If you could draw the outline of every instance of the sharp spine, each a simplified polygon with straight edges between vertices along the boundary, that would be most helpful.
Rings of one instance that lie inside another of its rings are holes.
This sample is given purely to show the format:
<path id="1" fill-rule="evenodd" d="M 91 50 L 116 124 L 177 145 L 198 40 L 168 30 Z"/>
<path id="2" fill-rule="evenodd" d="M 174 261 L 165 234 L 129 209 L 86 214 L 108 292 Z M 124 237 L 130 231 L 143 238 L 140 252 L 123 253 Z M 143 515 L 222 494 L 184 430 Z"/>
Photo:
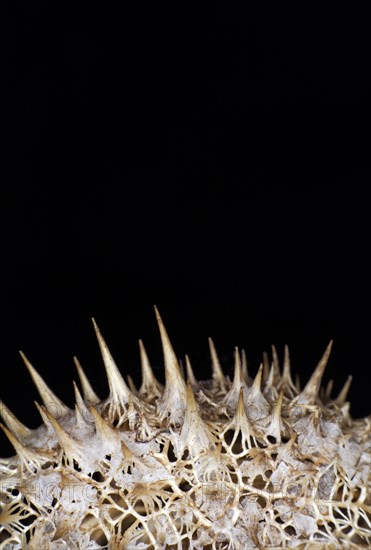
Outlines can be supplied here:
<path id="1" fill-rule="evenodd" d="M 0 413 L 7 428 L 20 440 L 24 439 L 32 433 L 32 430 L 27 427 L 17 419 L 17 418 L 5 404 L 5 403 L 0 400 Z"/>
<path id="2" fill-rule="evenodd" d="M 83 399 L 81 395 L 78 387 L 76 383 L 73 381 L 74 390 L 76 403 L 75 409 L 78 422 L 86 423 L 86 421 L 91 417 L 90 412 Z"/>
<path id="3" fill-rule="evenodd" d="M 248 372 L 248 364 L 245 349 L 242 349 L 241 352 L 241 367 L 242 377 L 246 385 L 250 384 L 250 378 Z"/>
<path id="4" fill-rule="evenodd" d="M 139 342 L 140 356 L 141 365 L 142 383 L 138 393 L 141 395 L 145 394 L 148 395 L 160 396 L 163 392 L 163 388 L 159 381 L 156 378 L 154 374 L 149 361 L 148 356 L 146 351 L 142 340 L 140 338 Z"/>
<path id="5" fill-rule="evenodd" d="M 235 413 L 237 406 L 241 387 L 245 386 L 242 375 L 241 368 L 241 361 L 239 351 L 237 347 L 235 347 L 234 356 L 234 373 L 233 380 L 231 388 L 225 397 L 224 402 L 226 409 Z"/>
<path id="6" fill-rule="evenodd" d="M 283 371 L 279 388 L 282 386 L 291 398 L 297 395 L 298 391 L 297 387 L 294 383 L 292 379 L 291 372 L 291 367 L 289 349 L 287 345 L 285 345 L 284 350 L 284 358 Z"/>
<path id="7" fill-rule="evenodd" d="M 189 380 L 192 387 L 192 388 L 196 388 L 198 387 L 198 383 L 195 377 L 191 364 L 190 360 L 188 355 L 186 353 L 185 359 L 187 376 L 187 380 Z"/>
<path id="8" fill-rule="evenodd" d="M 28 447 L 24 446 L 10 430 L 4 425 L 0 422 L 0 426 L 15 450 L 24 467 L 28 470 L 33 474 L 35 469 L 37 472 L 41 467 L 41 463 L 43 457 L 33 450 Z"/>
<path id="9" fill-rule="evenodd" d="M 278 354 L 274 345 L 271 346 L 272 350 L 272 359 L 274 378 L 274 384 L 277 385 L 279 384 L 281 377 Z"/>
<path id="10" fill-rule="evenodd" d="M 87 401 L 95 404 L 100 402 L 100 399 L 94 391 L 81 365 L 79 361 L 75 355 L 73 358 L 78 374 L 83 392 L 84 398 Z"/>
<path id="11" fill-rule="evenodd" d="M 282 406 L 284 393 L 284 389 L 282 388 L 279 394 L 276 402 L 273 407 L 272 416 L 271 422 L 269 428 L 269 435 L 275 437 L 277 443 L 281 443 L 281 433 L 282 415 L 281 417 L 282 410 Z"/>
<path id="12" fill-rule="evenodd" d="M 296 399 L 300 403 L 310 404 L 314 404 L 319 395 L 319 391 L 324 371 L 328 362 L 332 347 L 333 341 L 331 340 L 326 349 L 323 355 L 311 376 L 308 382 L 302 391 Z"/>
<path id="13" fill-rule="evenodd" d="M 75 459 L 75 460 L 79 461 L 80 457 L 84 456 L 84 447 L 78 441 L 65 431 L 54 416 L 48 411 L 46 407 L 41 407 L 46 416 L 50 423 L 58 439 L 60 446 L 63 450 L 69 460 Z"/>
<path id="14" fill-rule="evenodd" d="M 202 451 L 210 447 L 213 443 L 211 435 L 203 421 L 200 415 L 198 407 L 192 388 L 190 381 L 187 382 L 187 403 L 184 421 L 180 435 L 180 446 L 179 459 L 183 454 L 184 450 L 188 449 L 189 453 L 192 457 L 197 455 Z"/>
<path id="15" fill-rule="evenodd" d="M 224 427 L 224 434 L 230 430 L 234 430 L 234 435 L 232 440 L 230 444 L 230 448 L 232 448 L 238 436 L 238 432 L 240 431 L 247 445 L 247 448 L 250 449 L 252 445 L 251 444 L 251 439 L 253 442 L 253 446 L 257 447 L 256 435 L 253 428 L 252 424 L 249 419 L 246 412 L 244 402 L 243 388 L 241 387 L 240 389 L 238 401 L 236 410 L 234 415 L 230 422 Z"/>
<path id="16" fill-rule="evenodd" d="M 214 343 L 211 337 L 208 338 L 210 352 L 212 363 L 212 378 L 216 385 L 219 386 L 222 391 L 226 391 L 226 382 L 217 353 L 215 347 Z"/>
<path id="17" fill-rule="evenodd" d="M 123 413 L 128 405 L 130 397 L 131 399 L 138 400 L 132 393 L 122 376 L 98 327 L 93 317 L 92 320 L 105 368 L 109 387 L 110 395 L 109 399 L 111 407 L 111 414 L 114 410 L 119 417 Z"/>
<path id="18" fill-rule="evenodd" d="M 164 357 L 165 373 L 165 387 L 162 400 L 164 408 L 163 417 L 170 415 L 170 421 L 177 423 L 179 420 L 179 413 L 181 416 L 181 411 L 185 411 L 187 400 L 187 388 L 180 369 L 179 364 L 168 335 L 158 310 L 155 305 L 155 311 L 161 339 Z"/>
<path id="19" fill-rule="evenodd" d="M 341 408 L 345 404 L 346 400 L 352 381 L 352 375 L 349 375 L 343 387 L 339 393 L 338 397 L 334 400 L 337 406 Z"/>
<path id="20" fill-rule="evenodd" d="M 250 394 L 252 397 L 258 394 L 261 394 L 261 386 L 263 374 L 263 371 L 264 367 L 262 363 L 259 367 L 258 371 L 252 385 L 250 389 Z"/>
<path id="21" fill-rule="evenodd" d="M 46 408 L 51 412 L 52 410 L 55 414 L 56 409 L 58 412 L 57 416 L 59 417 L 67 415 L 72 412 L 54 393 L 47 385 L 43 379 L 30 362 L 22 351 L 19 351 L 20 354 L 30 374 L 35 385 Z"/>

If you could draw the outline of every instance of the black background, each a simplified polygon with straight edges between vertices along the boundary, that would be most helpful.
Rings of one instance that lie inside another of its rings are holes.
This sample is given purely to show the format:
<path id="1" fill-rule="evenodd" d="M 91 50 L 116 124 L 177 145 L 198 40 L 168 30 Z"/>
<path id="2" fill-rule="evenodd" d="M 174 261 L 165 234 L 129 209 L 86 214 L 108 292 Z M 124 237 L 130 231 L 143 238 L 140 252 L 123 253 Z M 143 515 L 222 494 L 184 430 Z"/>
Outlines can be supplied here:
<path id="1" fill-rule="evenodd" d="M 368 19 L 360 6 L 330 2 L 326 8 L 265 6 L 260 10 L 217 6 L 205 14 L 198 8 L 138 7 L 138 13 L 103 7 L 55 8 L 41 2 L 25 6 L 16 2 L 7 18 L 6 100 L 3 105 L 5 146 L 1 189 L 2 331 L 1 397 L 24 422 L 34 427 L 40 422 L 32 400 L 39 398 L 17 353 L 20 347 L 67 404 L 73 405 L 72 379 L 76 379 L 72 357 L 77 354 L 101 397 L 106 395 L 107 387 L 90 319 L 94 315 L 124 375 L 130 373 L 139 382 L 138 337 L 143 339 L 160 380 L 162 357 L 152 305 L 158 305 L 179 357 L 188 353 L 199 376 L 210 376 L 207 337 L 212 335 L 229 373 L 234 345 L 245 348 L 254 374 L 264 352 L 274 342 L 281 357 L 285 342 L 290 346 L 294 370 L 306 381 L 331 338 L 336 342 L 325 379 L 334 378 L 337 393 L 349 373 L 355 374 L 350 394 L 354 416 L 369 415 L 369 246 L 368 153 L 366 136 L 369 132 L 369 70 Z M 11 450 L 4 437 L 0 441 L 6 453 Z"/>

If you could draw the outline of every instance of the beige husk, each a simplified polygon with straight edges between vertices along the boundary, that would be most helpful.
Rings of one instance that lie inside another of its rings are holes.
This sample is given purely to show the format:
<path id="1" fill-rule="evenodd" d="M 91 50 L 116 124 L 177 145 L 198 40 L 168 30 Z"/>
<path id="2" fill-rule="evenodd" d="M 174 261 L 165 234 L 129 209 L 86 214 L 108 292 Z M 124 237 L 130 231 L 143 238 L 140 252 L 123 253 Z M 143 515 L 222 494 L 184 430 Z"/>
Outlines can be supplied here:
<path id="1" fill-rule="evenodd" d="M 186 361 L 187 384 L 159 314 L 156 310 L 164 354 L 165 386 L 156 380 L 141 341 L 142 384 L 138 391 L 130 378 L 125 382 L 112 357 L 98 327 L 94 324 L 108 379 L 109 397 L 102 400 L 96 395 L 79 363 L 75 359 L 83 395 L 75 385 L 76 406 L 72 411 L 51 391 L 27 359 L 23 357 L 41 397 L 42 405 L 37 404 L 43 423 L 38 429 L 27 429 L 0 401 L 0 411 L 4 422 L 3 429 L 16 451 L 15 457 L 0 459 L 0 549 L 32 548 L 36 550 L 93 549 L 231 549 L 270 548 L 330 549 L 371 547 L 371 424 L 370 417 L 358 420 L 351 419 L 346 399 L 350 378 L 337 398 L 331 399 L 331 385 L 321 390 L 321 380 L 330 354 L 331 342 L 302 392 L 292 381 L 287 347 L 282 372 L 274 347 L 272 366 L 265 360 L 253 380 L 249 376 L 245 354 L 236 349 L 233 381 L 224 375 L 211 338 L 212 379 L 198 382 L 187 356 Z"/>

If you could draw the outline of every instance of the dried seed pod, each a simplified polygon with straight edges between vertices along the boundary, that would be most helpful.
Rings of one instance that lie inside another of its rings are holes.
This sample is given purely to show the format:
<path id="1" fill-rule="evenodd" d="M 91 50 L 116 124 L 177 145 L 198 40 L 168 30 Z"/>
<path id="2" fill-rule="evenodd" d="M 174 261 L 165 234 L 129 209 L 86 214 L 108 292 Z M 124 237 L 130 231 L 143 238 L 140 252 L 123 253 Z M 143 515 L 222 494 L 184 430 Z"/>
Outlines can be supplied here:
<path id="1" fill-rule="evenodd" d="M 16 452 L 15 456 L 0 460 L 0 549 L 140 549 L 193 548 L 197 549 L 304 548 L 371 548 L 371 418 L 352 420 L 346 398 L 351 380 L 350 376 L 337 398 L 331 399 L 331 386 L 320 392 L 321 381 L 331 350 L 331 343 L 302 391 L 292 380 L 288 348 L 285 348 L 282 375 L 274 346 L 271 366 L 266 355 L 253 380 L 247 370 L 246 356 L 235 348 L 234 381 L 224 375 L 213 344 L 209 338 L 212 379 L 199 381 L 186 356 L 187 383 L 157 309 L 155 310 L 164 353 L 165 386 L 156 380 L 143 345 L 140 340 L 142 382 L 138 391 L 131 380 L 127 385 L 94 321 L 94 325 L 108 380 L 109 396 L 102 401 L 92 388 L 85 373 L 75 358 L 83 393 L 75 386 L 76 407 L 71 411 L 49 388 L 26 358 L 22 355 L 44 404 L 37 406 L 44 424 L 33 430 L 23 425 L 1 401 L 0 408 L 5 426 L 1 425 Z"/>

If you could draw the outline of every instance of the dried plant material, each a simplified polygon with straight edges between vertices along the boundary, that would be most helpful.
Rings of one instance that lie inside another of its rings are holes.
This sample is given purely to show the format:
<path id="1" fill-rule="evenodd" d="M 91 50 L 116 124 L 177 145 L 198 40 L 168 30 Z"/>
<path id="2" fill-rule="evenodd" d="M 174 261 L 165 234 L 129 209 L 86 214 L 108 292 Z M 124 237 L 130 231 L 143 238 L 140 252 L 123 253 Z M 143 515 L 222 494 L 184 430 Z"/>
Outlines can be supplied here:
<path id="1" fill-rule="evenodd" d="M 245 353 L 236 349 L 233 381 L 224 375 L 213 343 L 210 338 L 212 379 L 205 381 L 197 380 L 188 356 L 186 360 L 187 383 L 160 316 L 156 311 L 164 355 L 165 387 L 156 379 L 141 340 L 142 384 L 137 391 L 132 380 L 124 380 L 95 322 L 94 326 L 108 379 L 109 395 L 104 401 L 97 396 L 79 362 L 75 359 L 82 390 L 75 385 L 76 406 L 72 411 L 52 392 L 28 360 L 22 356 L 40 394 L 43 405 L 37 404 L 43 424 L 33 431 L 22 424 L 4 404 L 0 403 L 4 431 L 16 451 L 16 456 L 0 460 L 0 549 L 66 550 L 71 549 L 234 549 L 273 548 L 326 549 L 371 547 L 371 418 L 352 420 L 346 396 L 351 379 L 347 380 L 338 397 L 331 399 L 331 385 L 321 390 L 321 381 L 331 350 L 331 342 L 302 392 L 292 380 L 289 355 L 286 347 L 282 374 L 276 349 L 272 348 L 272 365 L 266 355 L 253 380 L 248 372 Z"/>

